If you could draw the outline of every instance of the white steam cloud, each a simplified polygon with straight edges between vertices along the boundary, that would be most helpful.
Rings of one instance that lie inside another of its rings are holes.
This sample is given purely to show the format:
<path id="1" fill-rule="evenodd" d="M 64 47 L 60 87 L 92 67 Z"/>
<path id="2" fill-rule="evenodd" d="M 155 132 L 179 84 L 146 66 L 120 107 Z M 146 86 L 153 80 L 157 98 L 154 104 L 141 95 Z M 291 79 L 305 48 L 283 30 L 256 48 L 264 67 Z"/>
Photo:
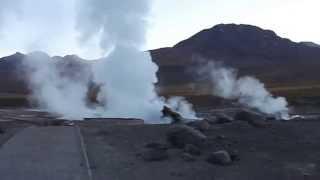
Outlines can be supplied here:
<path id="1" fill-rule="evenodd" d="M 154 85 L 157 81 L 156 73 L 158 68 L 151 58 L 149 52 L 142 52 L 140 48 L 144 45 L 147 24 L 146 19 L 149 13 L 152 0 L 124 0 L 120 1 L 112 0 L 73 0 L 69 1 L 61 0 L 52 1 L 48 0 L 15 0 L 17 7 L 12 0 L 5 5 L 8 12 L 0 14 L 0 23 L 5 24 L 1 31 L 4 42 L 10 42 L 10 38 L 14 37 L 15 42 L 11 44 L 3 43 L 0 47 L 5 45 L 10 46 L 20 45 L 15 49 L 22 49 L 26 51 L 41 50 L 53 54 L 67 54 L 71 52 L 79 54 L 83 57 L 99 57 L 100 59 L 91 63 L 89 72 L 84 72 L 91 75 L 78 78 L 66 76 L 59 68 L 57 61 L 42 53 L 31 53 L 24 62 L 29 71 L 30 86 L 33 92 L 33 98 L 44 108 L 53 113 L 59 114 L 71 119 L 81 119 L 87 117 L 109 117 L 132 118 L 141 118 L 150 123 L 162 122 L 161 117 L 161 111 L 164 105 L 171 107 L 181 113 L 184 117 L 192 119 L 196 118 L 192 106 L 183 99 L 178 97 L 168 100 L 158 96 Z M 98 93 L 98 101 L 103 105 L 93 106 L 88 103 L 88 87 L 92 82 L 100 86 Z M 37 10 L 33 7 L 37 3 Z"/>
<path id="2" fill-rule="evenodd" d="M 107 57 L 100 60 L 97 64 L 93 66 L 93 73 L 95 83 L 102 85 L 101 90 L 98 95 L 99 101 L 105 103 L 104 116 L 119 117 L 129 117 L 142 118 L 150 121 L 158 121 L 161 115 L 161 111 L 165 103 L 163 99 L 156 94 L 154 85 L 157 81 L 156 72 L 158 71 L 158 67 L 152 60 L 149 52 L 141 52 L 140 48 L 144 45 L 145 41 L 146 27 L 146 19 L 151 7 L 151 0 L 145 0 L 136 1 L 132 0 L 126 0 L 126 2 L 97 0 L 90 1 L 86 0 L 81 0 L 79 7 L 79 11 L 77 27 L 81 34 L 81 40 L 85 43 L 95 36 L 100 34 L 100 45 L 102 49 L 110 53 Z M 179 111 L 189 118 L 192 113 L 186 112 L 184 108 L 179 108 L 185 111 Z M 185 106 L 183 102 L 179 106 Z M 187 109 L 193 112 L 191 108 Z M 190 117 L 195 119 L 195 116 Z"/>
<path id="3" fill-rule="evenodd" d="M 144 18 L 147 16 L 150 8 L 150 0 L 144 0 L 139 1 L 129 0 L 123 2 L 113 1 L 95 0 L 91 1 L 87 0 L 81 0 L 77 26 L 81 33 L 81 38 L 84 43 L 97 35 L 101 35 L 100 45 L 106 52 L 110 51 L 108 57 L 101 59 L 93 68 L 94 79 L 95 83 L 102 85 L 100 93 L 98 94 L 99 100 L 105 104 L 105 112 L 104 116 L 119 117 L 126 117 L 145 118 L 150 120 L 155 119 L 159 119 L 163 104 L 161 100 L 155 92 L 154 85 L 157 81 L 156 73 L 158 69 L 157 65 L 153 63 L 149 52 L 141 52 L 140 48 L 144 43 L 146 22 Z"/>
<path id="4" fill-rule="evenodd" d="M 274 115 L 279 118 L 287 119 L 289 118 L 289 114 L 288 104 L 285 98 L 281 97 L 274 97 L 271 93 L 267 91 L 263 83 L 257 79 L 253 77 L 248 76 L 242 77 L 238 77 L 237 73 L 234 69 L 225 67 L 220 64 L 210 62 L 206 69 L 210 74 L 211 79 L 213 84 L 213 94 L 227 99 L 231 99 L 236 100 L 241 104 L 249 107 L 254 108 L 262 112 L 267 114 Z"/>
<path id="5" fill-rule="evenodd" d="M 35 100 L 41 107 L 50 111 L 51 113 L 63 115 L 66 118 L 80 119 L 87 116 L 87 117 L 91 116 L 95 112 L 87 107 L 86 100 L 86 96 L 88 88 L 89 79 L 84 76 L 81 76 L 81 81 L 72 78 L 67 76 L 63 76 L 60 69 L 57 67 L 57 63 L 53 60 L 46 54 L 38 52 L 30 53 L 24 61 L 24 63 L 28 70 L 30 87 L 33 91 L 33 95 L 32 100 Z"/>

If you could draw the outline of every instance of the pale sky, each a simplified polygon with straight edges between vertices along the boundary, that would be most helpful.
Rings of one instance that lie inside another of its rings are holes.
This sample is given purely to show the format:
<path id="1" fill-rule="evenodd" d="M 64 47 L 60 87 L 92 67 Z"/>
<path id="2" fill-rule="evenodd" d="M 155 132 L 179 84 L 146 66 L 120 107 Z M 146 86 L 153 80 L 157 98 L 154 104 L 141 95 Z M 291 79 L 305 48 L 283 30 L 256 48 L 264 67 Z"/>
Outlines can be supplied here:
<path id="1" fill-rule="evenodd" d="M 175 45 L 176 43 L 189 37 L 205 28 L 209 28 L 217 24 L 222 23 L 251 24 L 259 26 L 265 29 L 269 29 L 273 30 L 279 35 L 290 39 L 294 41 L 312 41 L 320 44 L 320 0 L 155 0 L 151 17 L 149 30 L 147 48 L 156 48 Z"/>
<path id="2" fill-rule="evenodd" d="M 290 39 L 294 41 L 312 41 L 320 44 L 320 0 L 151 0 L 153 3 L 151 14 L 147 19 L 149 23 L 147 29 L 147 41 L 143 50 L 172 46 L 202 30 L 213 26 L 222 23 L 250 24 L 273 30 L 279 35 Z M 1 0 L 0 13 L 0 56 L 8 55 L 18 51 L 24 53 L 36 50 L 41 50 L 53 55 L 77 54 L 86 58 L 95 58 L 101 55 L 99 47 L 94 41 L 87 46 L 83 47 L 78 45 L 77 38 L 78 34 L 75 30 L 75 12 L 74 3 L 80 0 Z"/>

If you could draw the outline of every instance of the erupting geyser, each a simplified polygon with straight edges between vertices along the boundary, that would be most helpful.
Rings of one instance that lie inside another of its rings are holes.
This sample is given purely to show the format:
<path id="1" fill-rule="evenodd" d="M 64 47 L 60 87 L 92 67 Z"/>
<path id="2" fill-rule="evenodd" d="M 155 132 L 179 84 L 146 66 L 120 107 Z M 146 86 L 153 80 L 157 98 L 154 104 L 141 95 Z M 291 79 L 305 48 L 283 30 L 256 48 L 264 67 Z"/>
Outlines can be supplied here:
<path id="1" fill-rule="evenodd" d="M 140 118 L 152 123 L 166 121 L 161 118 L 161 111 L 164 105 L 168 106 L 179 112 L 187 118 L 196 119 L 192 106 L 182 98 L 175 98 L 167 100 L 157 95 L 154 85 L 157 81 L 157 75 L 158 67 L 152 60 L 149 52 L 142 52 L 141 47 L 145 44 L 146 24 L 146 18 L 149 12 L 152 0 L 124 0 L 120 1 L 110 0 L 73 0 L 69 1 L 61 0 L 54 1 L 32 0 L 16 0 L 17 6 L 11 6 L 5 2 L 7 14 L 0 14 L 0 21 L 10 19 L 12 23 L 6 21 L 7 27 L 2 29 L 8 37 L 26 37 L 21 39 L 21 49 L 25 51 L 42 50 L 51 53 L 79 53 L 87 57 L 100 51 L 99 60 L 92 62 L 88 73 L 74 77 L 65 77 L 56 65 L 48 55 L 41 53 L 31 53 L 25 61 L 29 76 L 29 83 L 34 98 L 42 108 L 70 119 L 82 119 L 88 117 Z M 90 82 L 100 86 L 96 98 L 101 106 L 91 106 L 87 101 Z M 32 36 L 10 30 L 21 27 Z M 38 1 L 41 11 L 36 11 L 30 6 Z M 88 56 L 85 52 L 90 52 Z"/>
<path id="2" fill-rule="evenodd" d="M 28 72 L 29 85 L 33 93 L 33 97 L 42 108 L 70 119 L 82 119 L 88 117 L 142 118 L 151 123 L 166 121 L 161 118 L 161 111 L 164 105 L 168 106 L 188 119 L 195 119 L 196 117 L 191 104 L 181 97 L 166 99 L 157 95 L 154 85 L 157 81 L 157 75 L 158 67 L 152 60 L 149 52 L 144 52 L 140 49 L 145 44 L 146 26 L 146 19 L 149 13 L 152 0 L 124 0 L 120 1 L 112 0 L 54 0 L 2 0 L 0 8 L 0 25 L 4 24 L 0 29 L 2 40 L 1 46 L 24 52 L 40 50 L 53 54 L 79 54 L 84 57 L 99 58 L 99 60 L 91 62 L 88 70 L 83 74 L 77 74 L 73 77 L 66 77 L 48 55 L 41 53 L 33 53 L 29 55 L 25 62 Z M 238 77 L 234 70 L 220 66 L 216 64 L 210 64 L 207 71 L 210 75 L 214 86 L 213 93 L 224 98 L 237 100 L 242 104 L 251 108 L 255 108 L 264 113 L 274 115 L 280 118 L 289 119 L 287 102 L 283 97 L 275 98 L 266 90 L 261 82 L 251 77 Z M 100 104 L 99 106 L 89 105 L 87 95 L 91 84 L 98 85 L 97 100 Z M 33 7 L 37 3 L 37 10 Z"/>
<path id="3" fill-rule="evenodd" d="M 290 119 L 289 112 L 288 103 L 284 97 L 275 97 L 265 88 L 264 84 L 257 79 L 253 77 L 248 76 L 242 77 L 238 77 L 236 70 L 222 66 L 221 64 L 215 63 L 210 63 L 204 71 L 209 72 L 210 76 L 213 85 L 212 94 L 228 99 L 237 100 L 241 104 L 247 106 L 247 107 L 256 109 L 263 113 L 275 116 L 277 118 L 286 119 L 286 120 Z"/>

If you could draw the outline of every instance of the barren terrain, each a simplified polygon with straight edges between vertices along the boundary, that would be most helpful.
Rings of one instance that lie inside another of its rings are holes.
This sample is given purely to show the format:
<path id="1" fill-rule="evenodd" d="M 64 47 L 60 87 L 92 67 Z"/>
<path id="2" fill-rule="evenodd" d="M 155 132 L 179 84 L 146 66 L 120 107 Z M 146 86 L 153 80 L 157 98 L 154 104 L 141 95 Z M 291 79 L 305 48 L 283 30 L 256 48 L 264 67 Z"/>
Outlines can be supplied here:
<path id="1" fill-rule="evenodd" d="M 121 120 L 104 121 L 98 120 L 78 121 L 72 126 L 79 127 L 84 141 L 84 147 L 83 156 L 88 155 L 88 169 L 92 174 L 94 180 L 106 179 L 121 180 L 148 179 L 189 180 L 248 180 L 252 179 L 271 180 L 299 180 L 303 179 L 316 180 L 320 179 L 320 136 L 318 129 L 320 122 L 317 116 L 309 120 L 277 121 L 269 120 L 265 126 L 255 126 L 245 121 L 236 120 L 232 122 L 210 124 L 209 128 L 202 131 L 207 137 L 206 143 L 200 148 L 200 154 L 189 157 L 185 156 L 184 150 L 171 145 L 167 140 L 167 133 L 173 125 L 150 125 L 137 123 L 131 123 Z M 55 117 L 44 112 L 19 109 L 5 109 L 0 111 L 1 120 L 0 125 L 4 132 L 0 136 L 0 144 L 4 143 L 9 139 L 13 139 L 26 127 L 43 127 L 73 125 L 62 123 L 52 123 Z M 219 99 L 207 97 L 188 97 L 197 105 L 196 109 L 200 115 L 210 117 L 222 112 L 232 115 L 237 108 L 230 108 L 229 104 L 225 102 L 219 104 Z M 229 152 L 236 152 L 237 159 L 230 164 L 226 165 L 212 164 L 207 161 L 210 154 L 220 150 L 225 150 Z M 145 160 L 144 155 L 153 143 L 165 146 L 168 156 L 155 161 Z M 50 162 L 43 162 L 43 166 L 50 166 Z"/>

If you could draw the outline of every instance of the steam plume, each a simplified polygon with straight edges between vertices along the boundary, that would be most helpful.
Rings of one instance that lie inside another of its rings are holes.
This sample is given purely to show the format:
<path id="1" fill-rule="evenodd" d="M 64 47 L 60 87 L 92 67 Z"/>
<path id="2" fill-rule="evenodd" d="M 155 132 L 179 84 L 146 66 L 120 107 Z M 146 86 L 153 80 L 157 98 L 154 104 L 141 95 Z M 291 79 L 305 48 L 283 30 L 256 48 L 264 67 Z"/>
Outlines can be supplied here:
<path id="1" fill-rule="evenodd" d="M 166 102 L 156 94 L 154 85 L 157 81 L 156 72 L 159 70 L 157 66 L 152 60 L 149 52 L 141 52 L 140 48 L 144 45 L 145 41 L 146 27 L 146 21 L 145 19 L 149 12 L 151 4 L 149 0 L 133 1 L 135 0 L 125 0 L 125 2 L 97 0 L 92 1 L 82 0 L 80 4 L 79 17 L 77 26 L 81 33 L 81 39 L 83 43 L 97 35 L 101 35 L 100 42 L 100 46 L 105 52 L 109 52 L 109 55 L 96 64 L 93 68 L 94 79 L 96 83 L 103 85 L 99 94 L 99 100 L 106 104 L 104 116 L 108 116 L 144 118 L 150 121 L 159 120 L 162 107 Z M 182 101 L 176 105 L 186 106 Z M 187 108 L 181 108 L 184 112 Z M 182 113 L 190 117 L 186 112 Z M 174 99 L 169 102 L 176 102 Z M 193 111 L 190 107 L 188 110 Z"/>
<path id="2" fill-rule="evenodd" d="M 24 64 L 29 71 L 29 85 L 33 92 L 33 98 L 39 105 L 41 107 L 55 114 L 62 115 L 66 118 L 79 119 L 86 117 L 92 116 L 93 111 L 87 107 L 86 100 L 87 89 L 89 81 L 90 80 L 83 75 L 81 77 L 81 81 L 72 78 L 67 76 L 63 76 L 60 69 L 58 69 L 57 64 L 54 60 L 50 58 L 47 54 L 38 52 L 34 52 L 29 54 L 25 60 L 24 58 Z"/>
<path id="3" fill-rule="evenodd" d="M 210 74 L 211 79 L 213 84 L 213 94 L 227 99 L 232 99 L 236 100 L 240 103 L 251 108 L 254 108 L 264 113 L 274 115 L 279 118 L 288 119 L 289 117 L 288 113 L 289 111 L 287 102 L 285 98 L 281 97 L 274 97 L 271 93 L 267 91 L 263 83 L 257 79 L 253 77 L 248 76 L 242 77 L 238 77 L 237 73 L 234 69 L 225 67 L 220 64 L 210 62 L 206 69 Z"/>
<path id="4" fill-rule="evenodd" d="M 57 61 L 42 53 L 30 53 L 24 64 L 28 70 L 29 85 L 33 93 L 33 97 L 41 107 L 50 112 L 58 114 L 71 119 L 81 119 L 87 117 L 109 117 L 142 118 L 150 122 L 161 122 L 161 110 L 165 104 L 177 110 L 188 118 L 195 118 L 191 105 L 182 98 L 175 98 L 167 100 L 157 95 L 154 85 L 157 81 L 156 73 L 158 69 L 157 65 L 152 62 L 149 52 L 142 52 L 141 48 L 144 44 L 147 24 L 146 20 L 152 1 L 146 0 L 125 0 L 121 1 L 109 0 L 58 0 L 54 1 L 42 0 L 4 0 L 0 9 L 0 21 L 1 25 L 0 32 L 1 42 L 0 48 L 5 45 L 9 50 L 27 52 L 39 50 L 54 54 L 62 55 L 72 53 L 79 54 L 83 57 L 99 58 L 99 60 L 90 63 L 90 68 L 83 77 L 77 78 L 66 76 L 61 71 Z M 98 93 L 98 101 L 104 106 L 89 106 L 87 101 L 88 87 L 93 82 L 101 87 Z M 37 9 L 33 6 L 37 3 Z"/>

